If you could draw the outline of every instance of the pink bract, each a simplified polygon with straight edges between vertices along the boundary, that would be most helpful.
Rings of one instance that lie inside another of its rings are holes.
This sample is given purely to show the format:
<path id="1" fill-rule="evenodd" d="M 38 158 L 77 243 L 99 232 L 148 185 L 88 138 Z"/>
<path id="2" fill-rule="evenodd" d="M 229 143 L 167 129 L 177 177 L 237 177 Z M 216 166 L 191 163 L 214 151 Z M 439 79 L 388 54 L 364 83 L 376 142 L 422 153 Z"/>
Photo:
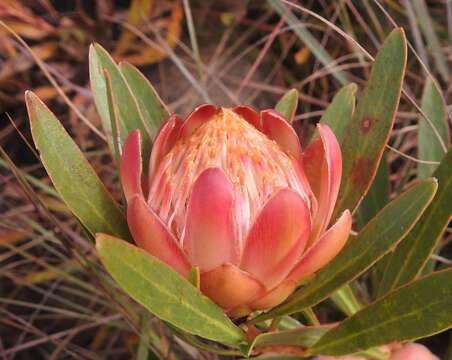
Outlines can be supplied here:
<path id="1" fill-rule="evenodd" d="M 127 217 L 130 229 L 137 245 L 170 266 L 186 278 L 192 267 L 200 267 L 200 290 L 233 316 L 246 314 L 253 310 L 270 308 L 284 301 L 301 281 L 323 267 L 337 255 L 347 240 L 352 222 L 350 213 L 347 209 L 332 226 L 328 228 L 338 194 L 342 169 L 341 149 L 331 129 L 325 125 L 318 125 L 319 136 L 303 152 L 298 137 L 289 122 L 275 110 L 266 110 L 259 113 L 247 106 L 240 106 L 233 109 L 219 108 L 208 104 L 197 107 L 185 121 L 174 115 L 163 125 L 155 141 L 150 160 L 148 177 L 143 174 L 140 134 L 138 130 L 131 132 L 126 141 L 121 159 L 121 180 L 128 204 Z"/>

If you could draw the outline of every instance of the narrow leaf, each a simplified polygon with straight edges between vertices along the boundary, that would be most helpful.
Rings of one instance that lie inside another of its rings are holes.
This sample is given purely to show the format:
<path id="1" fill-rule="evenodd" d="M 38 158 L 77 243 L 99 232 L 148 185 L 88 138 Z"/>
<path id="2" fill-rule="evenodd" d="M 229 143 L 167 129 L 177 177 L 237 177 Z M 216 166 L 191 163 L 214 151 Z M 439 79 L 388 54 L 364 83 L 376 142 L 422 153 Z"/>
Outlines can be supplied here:
<path id="1" fill-rule="evenodd" d="M 244 353 L 249 357 L 255 348 L 257 351 L 259 347 L 270 347 L 293 346 L 300 347 L 300 353 L 304 349 L 312 346 L 319 341 L 321 337 L 327 333 L 332 328 L 329 326 L 314 326 L 310 327 L 303 327 L 295 329 L 261 334 L 257 336 L 249 346 Z"/>
<path id="2" fill-rule="evenodd" d="M 89 61 L 90 81 L 95 103 L 100 116 L 112 150 L 114 152 L 112 133 L 112 120 L 110 116 L 106 80 L 104 76 L 104 70 L 107 70 L 111 78 L 111 82 L 115 100 L 117 104 L 119 119 L 119 134 L 121 145 L 131 130 L 140 129 L 142 137 L 143 156 L 148 157 L 150 153 L 152 143 L 148 126 L 144 121 L 137 102 L 130 88 L 118 67 L 106 50 L 97 44 L 90 46 Z M 147 164 L 146 158 L 143 164 Z"/>
<path id="3" fill-rule="evenodd" d="M 116 99 L 114 93 L 112 85 L 111 77 L 106 69 L 103 72 L 106 85 L 106 89 L 108 106 L 109 116 L 111 123 L 111 139 L 108 140 L 112 142 L 113 150 L 114 148 L 113 155 L 117 165 L 120 163 L 121 146 L 121 142 L 119 132 L 120 125 L 119 122 L 119 112 Z"/>
<path id="4" fill-rule="evenodd" d="M 452 268 L 431 274 L 394 291 L 387 296 L 379 300 L 342 322 L 338 327 L 331 330 L 311 349 L 310 354 L 341 355 L 353 353 L 395 341 L 402 341 L 413 340 L 429 336 L 440 332 L 452 327 Z"/>
<path id="5" fill-rule="evenodd" d="M 263 350 L 266 352 L 275 352 L 279 351 L 285 347 L 290 347 L 291 351 L 296 353 L 300 356 L 305 357 L 304 355 L 308 353 L 308 349 L 320 340 L 331 328 L 331 326 L 306 326 L 290 330 L 266 333 L 258 335 L 248 347 L 244 347 L 243 351 L 244 355 L 248 357 L 255 351 L 258 353 Z M 374 359 L 386 359 L 387 357 L 385 353 L 381 352 L 378 348 L 375 348 L 359 354 L 360 356 L 367 357 Z"/>
<path id="6" fill-rule="evenodd" d="M 142 314 L 144 315 L 140 318 L 142 327 L 140 333 L 140 337 L 135 360 L 155 360 L 160 358 L 157 355 L 150 352 L 149 350 L 152 349 L 150 342 L 150 338 L 154 338 L 159 339 L 159 336 L 155 332 L 152 326 L 152 317 L 149 317 L 148 314 Z"/>
<path id="7" fill-rule="evenodd" d="M 356 84 L 352 83 L 338 90 L 331 103 L 327 108 L 320 121 L 330 127 L 334 133 L 340 144 L 343 142 L 348 127 L 352 118 L 355 108 L 355 104 L 356 100 L 355 96 L 357 88 Z"/>
<path id="8" fill-rule="evenodd" d="M 449 82 L 449 66 L 443 52 L 439 39 L 435 30 L 434 24 L 428 10 L 425 0 L 413 0 L 413 6 L 419 21 L 420 26 L 423 33 L 425 37 L 437 69 L 439 73 L 445 82 Z"/>
<path id="9" fill-rule="evenodd" d="M 40 153 L 41 159 L 56 189 L 66 204 L 73 213 L 88 230 L 93 235 L 98 232 L 106 232 L 129 239 L 130 237 L 126 221 L 124 216 L 111 196 L 80 150 L 57 119 L 33 92 L 27 92 L 25 96 L 33 138 L 36 146 Z"/>
<path id="10" fill-rule="evenodd" d="M 337 218 L 342 211 L 346 209 L 354 210 L 368 190 L 375 175 L 394 121 L 394 117 L 401 93 L 402 83 L 407 58 L 406 40 L 403 30 L 399 28 L 394 30 L 385 41 L 377 55 L 372 70 L 368 84 L 358 102 L 356 110 L 351 120 L 346 126 L 343 140 L 341 144 L 343 159 L 343 175 L 338 198 L 333 218 Z"/>
<path id="11" fill-rule="evenodd" d="M 244 333 L 229 320 L 222 310 L 210 300 L 199 292 L 194 286 L 169 267 L 141 249 L 121 240 L 105 234 L 99 234 L 96 238 L 96 248 L 103 264 L 111 275 L 131 297 L 161 319 L 166 321 L 180 329 L 205 338 L 229 344 L 238 344 L 244 340 Z"/>
<path id="12" fill-rule="evenodd" d="M 363 304 L 358 298 L 355 294 L 353 290 L 349 285 L 346 285 L 341 288 L 332 294 L 330 298 L 339 308 L 343 312 L 347 315 L 352 315 L 362 309 Z"/>
<path id="13" fill-rule="evenodd" d="M 357 88 L 356 84 L 352 83 L 343 87 L 334 97 L 331 103 L 327 108 L 320 121 L 330 127 L 338 140 L 341 144 L 346 134 L 346 129 L 353 115 L 355 108 L 356 98 L 355 96 Z M 332 295 L 331 299 L 341 310 L 347 314 L 351 314 L 357 311 L 361 307 L 351 288 L 349 286 L 345 286 L 338 290 Z"/>
<path id="14" fill-rule="evenodd" d="M 154 139 L 163 122 L 167 119 L 169 113 L 164 104 L 151 84 L 145 76 L 134 66 L 128 63 L 120 63 L 120 69 L 137 101 L 140 110 L 145 122 L 149 127 L 151 138 Z"/>
<path id="15" fill-rule="evenodd" d="M 358 209 L 358 223 L 360 229 L 377 214 L 389 201 L 390 194 L 389 171 L 386 159 L 383 157 L 378 168 L 376 176 L 368 192 L 361 203 Z"/>
<path id="16" fill-rule="evenodd" d="M 299 95 L 297 89 L 292 89 L 287 92 L 284 95 L 278 102 L 274 108 L 280 113 L 292 124 L 298 104 L 298 97 Z"/>
<path id="17" fill-rule="evenodd" d="M 413 229 L 392 254 L 389 255 L 389 262 L 378 290 L 378 295 L 381 296 L 394 288 L 413 280 L 420 272 L 436 247 L 444 231 L 451 219 L 452 213 L 452 150 L 450 150 L 434 174 L 438 181 L 438 190 L 434 199 L 420 220 Z"/>
<path id="18" fill-rule="evenodd" d="M 319 271 L 309 283 L 291 296 L 286 302 L 254 320 L 254 322 L 278 316 L 291 314 L 316 304 L 328 297 L 337 289 L 351 281 L 363 273 L 398 244 L 414 225 L 430 202 L 435 193 L 438 184 L 432 178 L 421 181 L 403 193 L 379 212 L 376 217 L 363 228 L 356 238 L 349 239 L 348 243 L 341 253 L 324 268 Z"/>
<path id="19" fill-rule="evenodd" d="M 421 107 L 436 129 L 443 140 L 444 144 L 449 144 L 449 129 L 446 120 L 446 111 L 444 102 L 442 97 L 432 80 L 428 79 L 425 85 L 421 101 Z M 444 151 L 435 134 L 426 120 L 421 117 L 419 121 L 418 140 L 418 150 L 419 158 L 423 160 L 434 161 L 440 162 L 444 156 Z M 418 178 L 424 178 L 430 176 L 437 166 L 430 164 L 424 164 L 420 163 L 417 168 Z"/>
<path id="20" fill-rule="evenodd" d="M 357 214 L 357 228 L 360 229 L 366 225 L 389 201 L 390 197 L 389 167 L 384 155 L 383 156 L 378 168 L 376 176 L 368 192 L 359 206 Z M 371 279 L 371 290 L 372 298 L 376 297 L 378 291 L 378 287 L 384 274 L 391 253 L 388 253 L 380 260 L 375 265 L 372 270 Z"/>

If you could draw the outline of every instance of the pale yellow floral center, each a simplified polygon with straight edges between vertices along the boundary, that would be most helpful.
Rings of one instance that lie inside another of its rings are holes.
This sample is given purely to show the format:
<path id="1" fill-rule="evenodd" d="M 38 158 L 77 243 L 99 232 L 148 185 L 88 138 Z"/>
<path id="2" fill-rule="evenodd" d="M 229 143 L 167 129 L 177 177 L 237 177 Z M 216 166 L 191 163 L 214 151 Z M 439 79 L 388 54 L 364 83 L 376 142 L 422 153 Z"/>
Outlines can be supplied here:
<path id="1" fill-rule="evenodd" d="M 164 158 L 150 182 L 149 202 L 151 206 L 183 244 L 186 209 L 192 186 L 194 182 L 203 170 L 212 167 L 218 167 L 222 169 L 233 184 L 235 191 L 235 218 L 237 235 L 243 245 L 247 233 L 255 218 L 266 201 L 278 188 L 287 187 L 295 190 L 309 203 L 308 197 L 297 172 L 293 165 L 293 160 L 281 150 L 277 143 L 270 139 L 230 109 L 223 108 L 211 119 L 196 130 L 188 139 L 180 140 Z"/>

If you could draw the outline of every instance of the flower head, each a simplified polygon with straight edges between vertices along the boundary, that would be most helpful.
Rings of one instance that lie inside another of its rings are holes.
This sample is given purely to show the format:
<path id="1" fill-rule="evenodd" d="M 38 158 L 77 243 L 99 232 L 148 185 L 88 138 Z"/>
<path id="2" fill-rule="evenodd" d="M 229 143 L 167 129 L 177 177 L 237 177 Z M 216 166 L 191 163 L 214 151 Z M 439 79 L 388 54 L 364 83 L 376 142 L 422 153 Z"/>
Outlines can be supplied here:
<path id="1" fill-rule="evenodd" d="M 274 110 L 265 110 L 259 114 L 245 105 L 232 109 L 218 108 L 212 105 L 201 105 L 184 122 L 176 115 L 171 116 L 162 127 L 155 141 L 150 160 L 147 180 L 142 173 L 140 135 L 138 131 L 132 132 L 126 141 L 121 160 L 121 178 L 128 205 L 127 216 L 130 229 L 137 244 L 154 256 L 165 262 L 186 277 L 193 266 L 200 267 L 200 290 L 232 315 L 244 314 L 255 309 L 265 309 L 279 304 L 293 291 L 299 282 L 328 263 L 343 247 L 350 231 L 351 215 L 347 210 L 330 229 L 326 230 L 331 218 L 340 183 L 342 164 L 340 148 L 332 131 L 326 125 L 319 125 L 319 136 L 303 153 L 296 133 L 287 120 Z"/>

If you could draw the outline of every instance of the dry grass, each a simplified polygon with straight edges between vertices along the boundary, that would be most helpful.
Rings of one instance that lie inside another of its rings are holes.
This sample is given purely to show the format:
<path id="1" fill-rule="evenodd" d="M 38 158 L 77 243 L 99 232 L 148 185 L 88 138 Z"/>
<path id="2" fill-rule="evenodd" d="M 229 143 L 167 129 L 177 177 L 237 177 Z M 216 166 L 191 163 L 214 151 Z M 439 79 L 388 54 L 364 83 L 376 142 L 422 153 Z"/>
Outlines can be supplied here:
<path id="1" fill-rule="evenodd" d="M 140 359 L 155 358 L 185 359 L 190 357 L 207 359 L 221 356 L 197 349 L 158 320 L 149 318 L 111 283 L 97 264 L 92 243 L 57 196 L 31 145 L 23 98 L 25 89 L 32 89 L 54 110 L 113 193 L 120 194 L 116 171 L 104 139 L 88 127 L 101 128 L 88 85 L 88 45 L 98 41 L 118 59 L 125 59 L 138 65 L 150 79 L 172 111 L 185 115 L 197 104 L 209 101 L 226 106 L 247 102 L 258 108 L 272 107 L 287 90 L 294 87 L 301 92 L 296 127 L 302 139 L 307 137 L 344 79 L 363 85 L 369 74 L 371 61 L 365 52 L 373 56 L 395 24 L 404 27 L 411 45 L 405 89 L 386 155 L 390 168 L 391 193 L 399 193 L 416 175 L 418 141 L 419 105 L 426 78 L 432 76 L 437 80 L 450 113 L 452 109 L 452 83 L 441 65 L 442 60 L 450 70 L 452 61 L 452 6 L 450 1 L 429 1 L 428 12 L 433 20 L 432 31 L 439 41 L 436 45 L 421 26 L 428 19 L 407 1 L 303 1 L 301 10 L 287 0 L 280 3 L 291 8 L 298 19 L 292 25 L 279 16 L 269 2 L 259 1 L 119 1 L 101 0 L 95 1 L 3 0 L 0 4 L 0 19 L 24 39 L 66 96 L 66 101 L 48 80 L 27 49 L 5 29 L 0 28 L 0 144 L 3 151 L 0 164 L 0 359 L 128 359 L 136 355 Z M 431 338 L 428 343 L 439 354 L 452 356 L 447 333 Z M 451 231 L 447 231 L 438 257 L 433 258 L 436 267 L 451 256 Z M 319 308 L 321 318 L 333 320 L 335 309 Z M 294 27 L 309 30 L 315 41 L 295 33 Z M 334 61 L 325 67 L 325 53 Z"/>

